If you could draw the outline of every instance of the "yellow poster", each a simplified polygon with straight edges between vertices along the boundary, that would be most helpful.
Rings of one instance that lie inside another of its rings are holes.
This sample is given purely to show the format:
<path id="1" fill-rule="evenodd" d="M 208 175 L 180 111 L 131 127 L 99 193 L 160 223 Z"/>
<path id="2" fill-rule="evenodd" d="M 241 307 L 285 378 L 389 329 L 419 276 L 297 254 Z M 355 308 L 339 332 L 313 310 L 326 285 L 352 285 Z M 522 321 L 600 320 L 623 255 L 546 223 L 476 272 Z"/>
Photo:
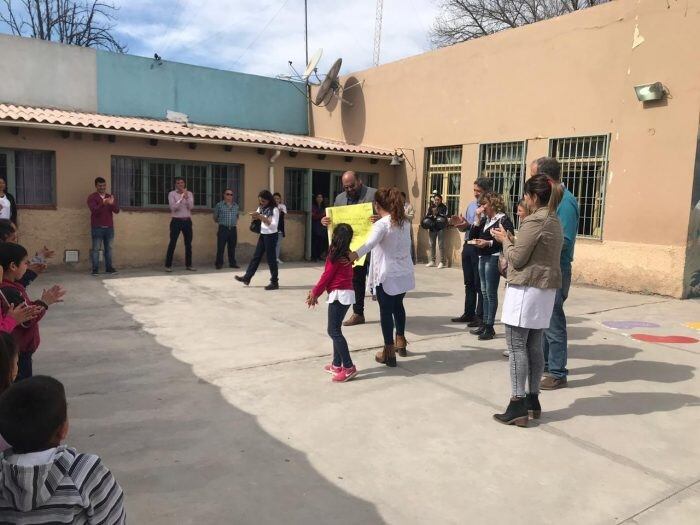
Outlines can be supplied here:
<path id="1" fill-rule="evenodd" d="M 337 225 L 343 223 L 349 224 L 353 230 L 353 238 L 350 246 L 351 250 L 355 251 L 366 242 L 372 226 L 370 219 L 374 212 L 372 203 L 365 203 L 361 204 L 332 207 L 326 208 L 326 214 L 331 220 L 331 225 L 328 229 L 329 245 L 332 240 L 332 229 Z M 360 265 L 364 264 L 365 258 L 364 255 L 353 264 Z"/>

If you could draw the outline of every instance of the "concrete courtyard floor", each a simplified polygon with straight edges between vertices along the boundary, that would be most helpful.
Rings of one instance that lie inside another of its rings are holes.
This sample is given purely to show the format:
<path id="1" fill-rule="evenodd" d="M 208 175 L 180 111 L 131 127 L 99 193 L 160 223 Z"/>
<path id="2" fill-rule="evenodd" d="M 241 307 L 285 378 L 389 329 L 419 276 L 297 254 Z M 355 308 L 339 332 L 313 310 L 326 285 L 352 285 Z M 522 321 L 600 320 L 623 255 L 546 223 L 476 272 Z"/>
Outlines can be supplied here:
<path id="1" fill-rule="evenodd" d="M 662 327 L 637 331 L 651 334 L 700 336 L 684 323 L 700 321 L 700 303 L 573 286 L 567 306 L 570 326 L 569 388 L 542 394 L 543 418 L 525 429 L 498 425 L 491 416 L 509 401 L 509 379 L 502 325 L 497 339 L 483 344 L 448 318 L 462 313 L 463 291 L 461 270 L 416 268 L 418 288 L 407 297 L 409 355 L 393 370 L 374 362 L 372 354 L 381 341 L 377 303 L 367 302 L 367 325 L 344 329 L 361 375 L 347 384 L 333 384 L 321 368 L 329 361 L 330 343 L 325 333 L 325 304 L 309 312 L 302 300 L 320 274 L 320 266 L 288 264 L 281 267 L 281 291 L 264 292 L 269 272 L 263 266 L 249 289 L 234 281 L 232 272 L 201 269 L 198 273 L 129 271 L 108 279 L 75 274 L 46 274 L 32 288 L 59 281 L 70 290 L 65 304 L 51 308 L 42 325 L 42 345 L 35 357 L 35 372 L 57 376 L 67 387 L 71 425 L 70 444 L 83 451 L 100 454 L 124 488 L 130 524 L 307 524 L 578 523 L 692 524 L 700 517 L 700 344 L 651 344 L 634 340 L 625 332 L 604 327 L 604 320 L 654 321 Z"/>

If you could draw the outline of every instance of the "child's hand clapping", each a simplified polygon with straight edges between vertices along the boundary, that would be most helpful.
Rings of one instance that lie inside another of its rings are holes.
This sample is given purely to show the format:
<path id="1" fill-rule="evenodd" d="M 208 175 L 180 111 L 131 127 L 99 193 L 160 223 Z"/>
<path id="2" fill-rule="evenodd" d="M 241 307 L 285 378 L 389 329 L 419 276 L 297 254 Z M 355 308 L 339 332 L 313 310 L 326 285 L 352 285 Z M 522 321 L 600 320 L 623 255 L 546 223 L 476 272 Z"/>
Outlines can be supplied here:
<path id="1" fill-rule="evenodd" d="M 62 302 L 64 297 L 66 293 L 65 289 L 59 285 L 55 285 L 48 289 L 49 290 L 44 290 L 42 294 L 41 300 L 48 305 L 53 304 L 57 302 Z"/>
<path id="2" fill-rule="evenodd" d="M 30 305 L 23 303 L 19 305 L 10 305 L 8 309 L 7 316 L 14 318 L 17 324 L 21 324 L 25 322 L 35 318 L 40 312 L 42 308 L 41 306 Z"/>

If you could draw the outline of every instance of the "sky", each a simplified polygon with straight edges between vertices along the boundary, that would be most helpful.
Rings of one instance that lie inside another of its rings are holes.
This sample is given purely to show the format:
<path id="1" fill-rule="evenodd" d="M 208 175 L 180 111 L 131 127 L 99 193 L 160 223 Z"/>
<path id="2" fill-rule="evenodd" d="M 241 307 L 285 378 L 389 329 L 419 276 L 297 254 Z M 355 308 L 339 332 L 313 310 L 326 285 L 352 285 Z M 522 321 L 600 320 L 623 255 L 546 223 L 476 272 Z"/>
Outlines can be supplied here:
<path id="1" fill-rule="evenodd" d="M 290 73 L 288 61 L 292 60 L 296 69 L 303 70 L 305 66 L 304 39 L 304 0 L 113 0 L 119 8 L 115 30 L 118 39 L 127 44 L 129 53 L 149 57 L 156 51 L 163 59 L 268 76 Z M 342 74 L 372 67 L 376 0 L 308 0 L 309 20 L 309 56 L 318 48 L 323 48 L 323 55 L 318 72 L 324 74 L 337 57 L 343 59 Z M 430 49 L 429 30 L 438 12 L 438 0 L 385 0 L 380 64 L 424 52 Z"/>

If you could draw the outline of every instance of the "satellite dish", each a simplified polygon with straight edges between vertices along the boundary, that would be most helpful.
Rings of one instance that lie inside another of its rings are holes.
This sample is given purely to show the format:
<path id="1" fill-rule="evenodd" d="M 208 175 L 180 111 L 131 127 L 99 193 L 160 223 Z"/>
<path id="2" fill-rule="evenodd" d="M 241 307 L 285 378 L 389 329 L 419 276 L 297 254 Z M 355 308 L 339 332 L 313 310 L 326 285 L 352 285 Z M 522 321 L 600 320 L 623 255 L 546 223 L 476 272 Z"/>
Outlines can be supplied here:
<path id="1" fill-rule="evenodd" d="M 302 81 L 307 81 L 310 76 L 316 68 L 322 56 L 323 51 L 322 48 L 319 48 L 310 60 L 304 72 L 301 77 Z"/>
<path id="2" fill-rule="evenodd" d="M 336 95 L 340 87 L 338 80 L 339 71 L 342 64 L 342 59 L 340 58 L 334 62 L 325 78 L 321 84 L 314 100 L 314 104 L 318 106 L 328 102 L 328 101 L 332 95 Z"/>

